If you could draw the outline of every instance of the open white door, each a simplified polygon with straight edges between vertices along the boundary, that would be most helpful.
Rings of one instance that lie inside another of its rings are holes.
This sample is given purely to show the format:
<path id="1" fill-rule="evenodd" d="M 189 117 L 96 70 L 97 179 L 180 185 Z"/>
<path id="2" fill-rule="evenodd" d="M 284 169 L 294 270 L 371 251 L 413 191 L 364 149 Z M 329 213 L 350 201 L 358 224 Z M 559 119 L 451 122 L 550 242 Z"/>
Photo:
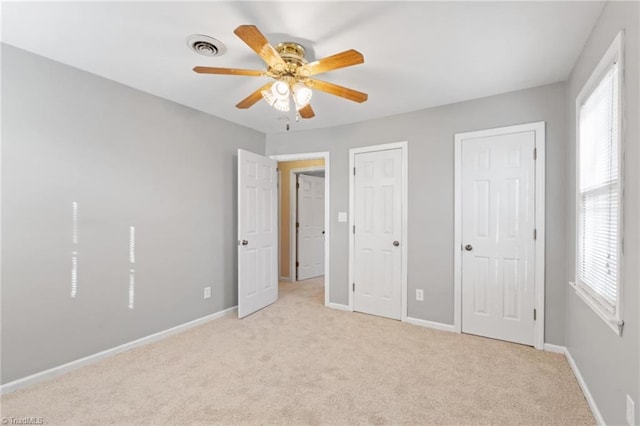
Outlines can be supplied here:
<path id="1" fill-rule="evenodd" d="M 297 205 L 298 212 L 297 241 L 297 257 L 298 261 L 297 280 L 303 280 L 324 275 L 324 245 L 325 241 L 324 234 L 324 178 L 299 174 L 298 178 Z"/>
<path id="2" fill-rule="evenodd" d="M 278 228 L 277 223 L 277 182 L 276 161 L 244 150 L 238 150 L 238 315 L 240 319 L 267 306 L 276 301 L 278 296 L 277 261 Z"/>

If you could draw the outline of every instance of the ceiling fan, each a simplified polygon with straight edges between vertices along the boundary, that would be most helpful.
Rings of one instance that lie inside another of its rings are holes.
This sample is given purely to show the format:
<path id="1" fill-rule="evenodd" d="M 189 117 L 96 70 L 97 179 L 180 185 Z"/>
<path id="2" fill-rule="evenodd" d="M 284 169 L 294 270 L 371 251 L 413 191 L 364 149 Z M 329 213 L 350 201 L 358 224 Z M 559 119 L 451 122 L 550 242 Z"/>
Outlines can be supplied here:
<path id="1" fill-rule="evenodd" d="M 291 99 L 300 117 L 307 119 L 312 118 L 315 114 L 310 104 L 313 89 L 321 91 L 360 103 L 365 102 L 368 98 L 367 94 L 328 82 L 311 78 L 312 76 L 337 69 L 364 63 L 364 56 L 357 51 L 352 49 L 309 63 L 304 57 L 305 51 L 302 45 L 292 42 L 286 42 L 280 43 L 273 47 L 255 25 L 242 25 L 235 29 L 234 33 L 258 54 L 267 65 L 266 71 L 228 68 L 223 68 L 196 66 L 193 70 L 197 73 L 265 77 L 270 77 L 275 80 L 264 85 L 237 104 L 237 108 L 246 109 L 263 99 L 273 107 L 281 111 L 289 111 Z"/>

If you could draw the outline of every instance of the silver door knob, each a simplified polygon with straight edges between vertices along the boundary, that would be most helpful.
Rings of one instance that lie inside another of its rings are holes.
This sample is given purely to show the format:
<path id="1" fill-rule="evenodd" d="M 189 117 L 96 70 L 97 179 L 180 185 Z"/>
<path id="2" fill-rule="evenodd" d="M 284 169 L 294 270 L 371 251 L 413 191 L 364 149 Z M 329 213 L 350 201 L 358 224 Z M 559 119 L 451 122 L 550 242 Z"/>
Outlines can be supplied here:
<path id="1" fill-rule="evenodd" d="M 242 240 L 242 245 L 244 246 L 248 245 L 248 241 L 246 240 Z"/>
<path id="2" fill-rule="evenodd" d="M 464 245 L 466 246 L 464 247 L 466 251 L 471 251 L 473 249 L 471 245 L 470 244 L 466 244 L 468 245 Z"/>
<path id="3" fill-rule="evenodd" d="M 393 242 L 393 246 L 397 246 L 396 247 L 400 245 L 399 240 L 398 242 L 397 240 Z"/>

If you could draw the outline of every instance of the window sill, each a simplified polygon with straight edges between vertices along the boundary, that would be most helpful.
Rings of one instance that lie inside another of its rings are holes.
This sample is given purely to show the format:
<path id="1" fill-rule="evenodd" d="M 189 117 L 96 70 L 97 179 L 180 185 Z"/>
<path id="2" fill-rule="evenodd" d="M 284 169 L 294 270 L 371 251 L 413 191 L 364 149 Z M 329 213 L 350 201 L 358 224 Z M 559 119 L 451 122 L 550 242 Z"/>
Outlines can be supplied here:
<path id="1" fill-rule="evenodd" d="M 621 336 L 625 322 L 612 315 L 604 310 L 590 294 L 575 283 L 568 283 L 574 288 L 577 295 L 604 321 L 607 326 L 619 336 Z"/>

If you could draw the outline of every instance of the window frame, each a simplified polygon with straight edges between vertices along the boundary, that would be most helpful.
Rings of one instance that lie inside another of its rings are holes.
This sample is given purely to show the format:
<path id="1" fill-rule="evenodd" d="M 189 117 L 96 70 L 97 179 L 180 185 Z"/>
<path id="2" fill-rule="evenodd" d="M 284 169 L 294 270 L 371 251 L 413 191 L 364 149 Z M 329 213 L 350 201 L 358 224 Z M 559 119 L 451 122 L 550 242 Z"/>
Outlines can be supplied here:
<path id="1" fill-rule="evenodd" d="M 623 279 L 622 275 L 624 247 L 623 231 L 624 225 L 623 219 L 624 203 L 624 123 L 623 94 L 624 72 L 624 39 L 623 32 L 619 32 L 578 94 L 575 103 L 575 121 L 576 125 L 575 134 L 575 202 L 576 233 L 575 238 L 575 290 L 578 295 L 616 334 L 621 335 L 624 323 L 623 318 Z M 582 200 L 580 188 L 580 108 L 588 99 L 601 82 L 616 61 L 618 66 L 618 72 L 616 84 L 618 85 L 618 115 L 616 124 L 618 128 L 617 136 L 618 150 L 618 206 L 617 229 L 617 257 L 615 313 L 611 313 L 603 298 L 592 290 L 589 286 L 580 280 L 580 266 L 582 234 L 581 226 L 582 222 Z"/>

